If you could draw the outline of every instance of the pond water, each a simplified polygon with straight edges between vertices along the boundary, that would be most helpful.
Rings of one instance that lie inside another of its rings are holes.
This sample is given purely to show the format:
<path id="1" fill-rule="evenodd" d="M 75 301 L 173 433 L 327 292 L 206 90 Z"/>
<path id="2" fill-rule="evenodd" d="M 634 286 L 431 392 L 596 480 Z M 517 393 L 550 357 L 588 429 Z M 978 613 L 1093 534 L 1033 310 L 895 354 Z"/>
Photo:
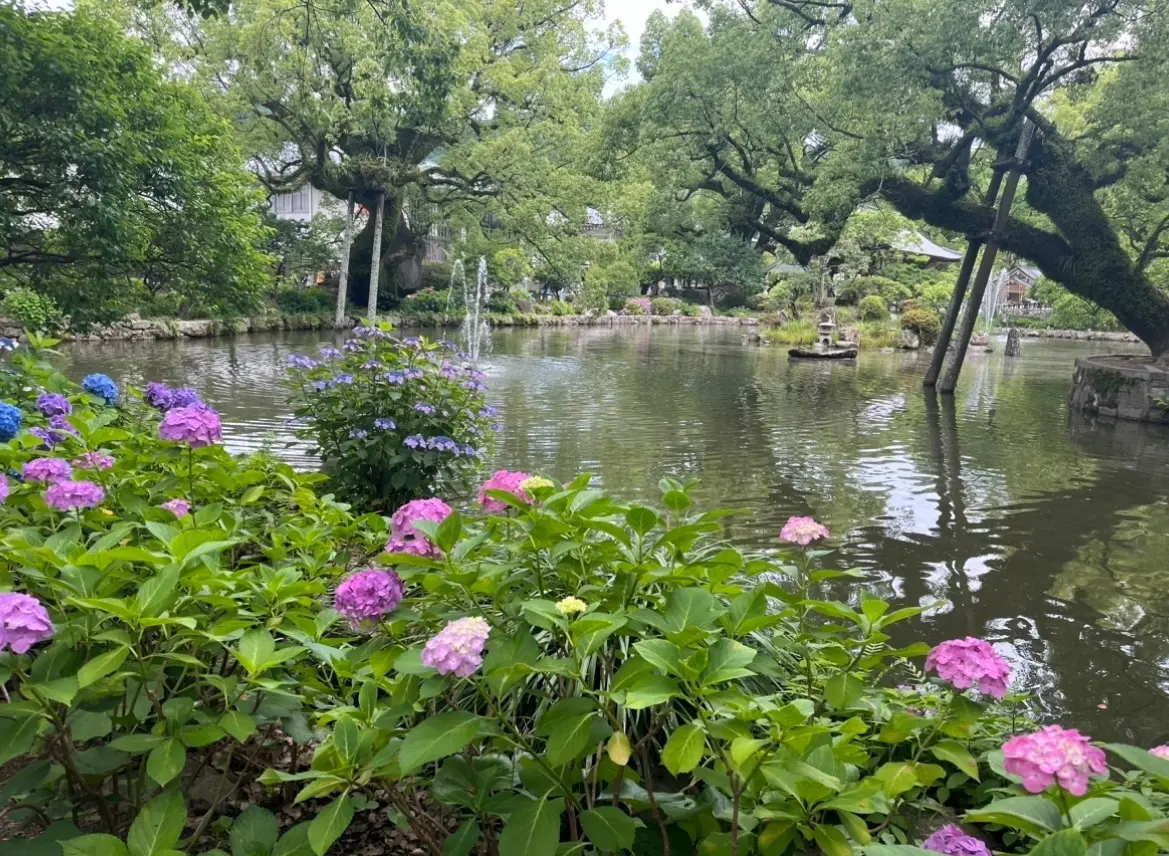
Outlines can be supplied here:
<path id="1" fill-rule="evenodd" d="M 497 331 L 487 364 L 490 402 L 501 409 L 506 427 L 491 465 L 569 477 L 586 470 L 623 497 L 655 498 L 660 477 L 698 478 L 697 500 L 704 507 L 731 506 L 750 513 L 728 523 L 728 536 L 742 545 L 774 546 L 782 522 L 791 514 L 812 514 L 829 525 L 841 543 L 840 565 L 864 568 L 869 591 L 907 604 L 942 602 L 917 629 L 931 641 L 966 635 L 986 636 L 1015 662 L 1019 683 L 1035 688 L 1049 710 L 1097 737 L 1149 744 L 1169 742 L 1165 703 L 1169 685 L 1169 429 L 1092 421 L 1067 413 L 1066 397 L 1075 356 L 1127 347 L 1117 344 L 1025 341 L 1021 359 L 972 354 L 956 396 L 935 399 L 919 389 L 927 356 L 865 353 L 856 364 L 789 362 L 783 350 L 744 346 L 738 328 L 621 327 Z M 71 375 L 102 371 L 133 385 L 156 379 L 196 387 L 224 414 L 227 444 L 242 451 L 270 443 L 307 466 L 312 463 L 288 443 L 289 397 L 281 384 L 287 355 L 334 339 L 332 331 L 175 342 L 80 344 L 69 349 Z"/>

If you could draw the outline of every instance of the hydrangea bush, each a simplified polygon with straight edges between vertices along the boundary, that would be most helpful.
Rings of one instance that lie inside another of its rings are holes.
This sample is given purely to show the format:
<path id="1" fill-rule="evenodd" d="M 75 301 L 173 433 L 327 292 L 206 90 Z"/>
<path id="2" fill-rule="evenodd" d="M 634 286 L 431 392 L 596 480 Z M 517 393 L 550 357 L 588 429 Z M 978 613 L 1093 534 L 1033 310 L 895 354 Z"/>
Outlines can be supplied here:
<path id="1" fill-rule="evenodd" d="M 568 856 L 621 853 L 685 856 L 920 856 L 924 853 L 1143 856 L 1169 849 L 1166 750 L 1096 744 L 1072 729 L 1035 727 L 1010 690 L 1010 665 L 984 640 L 949 640 L 936 646 L 891 644 L 893 628 L 920 615 L 852 588 L 856 573 L 827 569 L 831 533 L 816 520 L 794 518 L 762 555 L 733 548 L 723 541 L 722 513 L 692 511 L 688 485 L 665 479 L 660 508 L 621 502 L 580 477 L 569 483 L 504 470 L 482 483 L 478 506 L 465 515 L 434 496 L 358 518 L 322 490 L 322 477 L 298 474 L 265 456 L 233 458 L 202 431 L 160 438 L 167 409 L 122 390 L 115 408 L 103 398 L 57 385 L 70 404 L 72 433 L 51 451 L 25 427 L 0 448 L 0 468 L 19 473 L 33 460 L 113 460 L 109 468 L 80 468 L 56 482 L 8 479 L 0 554 L 0 763 L 25 759 L 0 792 L 8 818 L 47 830 L 43 845 L 67 856 L 316 856 L 349 851 L 343 835 L 357 812 L 370 812 L 407 829 L 430 856 Z M 34 404 L 51 375 L 27 376 L 22 409 L 29 422 L 44 418 Z M 85 483 L 68 511 L 54 510 L 48 491 Z M 269 796 L 243 809 L 240 790 L 258 780 Z"/>
<path id="2" fill-rule="evenodd" d="M 439 489 L 455 491 L 475 474 L 495 428 L 496 412 L 484 403 L 484 377 L 453 344 L 414 337 L 399 340 L 385 326 L 357 328 L 341 349 L 325 345 L 316 356 L 297 355 L 290 358 L 290 371 L 297 400 L 296 412 L 300 436 L 312 442 L 337 492 L 360 507 L 389 513 L 410 499 L 421 498 Z"/>

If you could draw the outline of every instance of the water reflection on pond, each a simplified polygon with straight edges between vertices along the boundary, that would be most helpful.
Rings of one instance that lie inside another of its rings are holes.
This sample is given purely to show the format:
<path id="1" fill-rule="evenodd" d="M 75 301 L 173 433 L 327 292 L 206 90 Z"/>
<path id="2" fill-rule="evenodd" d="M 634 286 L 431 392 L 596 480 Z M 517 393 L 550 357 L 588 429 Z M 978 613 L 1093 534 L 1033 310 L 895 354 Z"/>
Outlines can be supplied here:
<path id="1" fill-rule="evenodd" d="M 843 536 L 841 562 L 867 570 L 873 592 L 908 603 L 948 602 L 927 619 L 924 631 L 932 640 L 967 634 L 987 636 L 1014 659 L 1025 683 L 1042 689 L 1044 702 L 1096 736 L 1153 744 L 1169 738 L 1163 714 L 1169 674 L 1169 431 L 1159 427 L 1092 422 L 1068 415 L 1065 404 L 1073 357 L 1123 346 L 1065 342 L 1026 342 L 1022 359 L 973 355 L 956 396 L 937 400 L 920 392 L 921 356 L 863 354 L 857 364 L 789 363 L 783 351 L 745 347 L 736 328 L 556 328 L 496 333 L 488 370 L 490 402 L 502 409 L 506 427 L 492 464 L 565 477 L 587 470 L 620 495 L 654 497 L 661 475 L 701 478 L 696 499 L 705 506 L 729 505 L 751 513 L 728 524 L 728 535 L 738 543 L 767 546 L 789 514 L 812 513 Z M 139 386 L 149 379 L 198 387 L 225 416 L 227 442 L 237 450 L 287 442 L 290 408 L 282 380 L 287 355 L 335 338 L 331 332 L 181 342 L 76 345 L 69 351 L 74 375 L 100 370 Z"/>

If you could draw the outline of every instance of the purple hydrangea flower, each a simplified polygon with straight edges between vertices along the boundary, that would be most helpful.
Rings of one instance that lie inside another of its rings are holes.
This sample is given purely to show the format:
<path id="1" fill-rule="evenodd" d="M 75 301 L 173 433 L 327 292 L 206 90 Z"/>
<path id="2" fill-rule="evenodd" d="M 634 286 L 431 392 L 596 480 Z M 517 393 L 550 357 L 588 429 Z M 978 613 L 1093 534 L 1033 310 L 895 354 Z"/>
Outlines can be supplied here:
<path id="1" fill-rule="evenodd" d="M 291 367 L 298 370 L 310 370 L 319 366 L 319 362 L 305 355 L 293 354 L 288 357 L 288 361 Z"/>
<path id="2" fill-rule="evenodd" d="M 425 448 L 427 443 L 426 438 L 421 435 L 415 434 L 407 437 L 404 441 L 404 443 L 407 447 L 416 449 L 419 448 Z"/>
<path id="3" fill-rule="evenodd" d="M 472 380 L 468 380 L 461 384 L 462 388 L 474 391 L 477 391 L 481 392 L 486 390 L 486 386 L 482 383 Z"/>
<path id="4" fill-rule="evenodd" d="M 481 452 L 470 444 L 466 444 L 462 450 L 462 454 L 467 457 L 475 458 L 480 456 Z"/>
<path id="5" fill-rule="evenodd" d="M 62 416 L 67 415 L 72 413 L 72 406 L 70 401 L 64 395 L 53 393 L 43 392 L 38 395 L 37 402 L 37 407 L 45 417 Z"/>
<path id="6" fill-rule="evenodd" d="M 361 368 L 365 370 L 370 370 L 375 371 L 382 368 L 382 364 L 376 360 L 372 360 L 362 363 Z"/>
<path id="7" fill-rule="evenodd" d="M 491 430 L 498 433 L 503 431 L 505 427 L 503 423 L 498 422 L 490 423 Z"/>
<path id="8" fill-rule="evenodd" d="M 320 380 L 314 383 L 314 389 L 319 392 L 332 388 L 336 384 L 330 380 Z"/>
<path id="9" fill-rule="evenodd" d="M 342 349 L 347 352 L 355 352 L 359 351 L 364 347 L 362 342 L 356 339 L 348 339 L 342 344 Z"/>
<path id="10" fill-rule="evenodd" d="M 171 408 L 199 407 L 207 407 L 196 390 L 190 387 L 181 387 L 173 390 L 172 395 Z"/>
<path id="11" fill-rule="evenodd" d="M 348 385 L 353 384 L 355 381 L 354 375 L 345 373 L 338 375 L 333 379 L 336 384 Z"/>
<path id="12" fill-rule="evenodd" d="M 350 431 L 348 435 L 350 439 L 359 440 L 365 440 L 368 436 L 368 430 L 358 428 Z"/>
<path id="13" fill-rule="evenodd" d="M 420 532 L 413 524 L 418 521 L 426 521 L 440 523 L 450 515 L 452 509 L 443 500 L 436 498 L 417 499 L 407 503 L 397 510 L 391 518 L 391 535 L 385 547 L 386 552 L 405 553 L 438 558 L 442 552 Z"/>
<path id="14" fill-rule="evenodd" d="M 459 374 L 456 368 L 446 363 L 439 371 L 440 376 L 446 379 L 453 380 L 458 378 Z"/>
<path id="15" fill-rule="evenodd" d="M 780 537 L 784 541 L 802 546 L 807 546 L 815 542 L 829 537 L 829 530 L 813 518 L 805 516 L 791 516 L 781 530 Z"/>
<path id="16" fill-rule="evenodd" d="M 50 638 L 55 630 L 46 610 L 37 598 L 17 592 L 0 593 L 0 651 L 8 649 L 17 654 L 24 654 L 37 643 Z"/>
<path id="17" fill-rule="evenodd" d="M 397 385 L 401 385 L 405 383 L 406 379 L 402 371 L 391 371 L 382 375 L 381 378 L 391 384 Z"/>
<path id="18" fill-rule="evenodd" d="M 75 459 L 74 464 L 76 467 L 84 469 L 107 470 L 113 468 L 115 464 L 115 459 L 111 456 L 98 451 L 90 451 Z"/>
<path id="19" fill-rule="evenodd" d="M 188 514 L 190 507 L 189 501 L 179 498 L 175 498 L 162 503 L 160 507 L 172 513 L 177 519 L 181 519 Z"/>
<path id="20" fill-rule="evenodd" d="M 938 830 L 923 843 L 923 849 L 951 856 L 991 856 L 991 852 L 984 842 L 979 839 L 969 835 L 959 826 L 950 824 Z"/>
<path id="21" fill-rule="evenodd" d="M 403 344 L 416 349 L 422 347 L 422 342 L 420 338 L 415 336 L 407 337 L 403 342 Z"/>
<path id="22" fill-rule="evenodd" d="M 434 406 L 423 402 L 419 402 L 414 405 L 414 410 L 425 415 L 434 415 L 436 411 Z"/>
<path id="23" fill-rule="evenodd" d="M 53 484 L 46 490 L 44 498 L 47 505 L 59 511 L 66 511 L 83 508 L 91 508 L 101 503 L 105 496 L 103 488 L 98 484 L 87 481 L 60 481 Z"/>
<path id="24" fill-rule="evenodd" d="M 333 359 L 340 358 L 342 355 L 341 351 L 334 347 L 326 345 L 320 348 L 320 353 L 323 358 L 328 359 Z"/>
<path id="25" fill-rule="evenodd" d="M 445 350 L 452 352 L 458 352 L 458 345 L 453 342 L 443 339 L 445 340 L 440 340 L 439 345 Z"/>
<path id="26" fill-rule="evenodd" d="M 10 488 L 6 476 L 0 473 L 0 504 L 3 504 L 7 499 L 10 493 Z"/>
<path id="27" fill-rule="evenodd" d="M 175 408 L 167 412 L 159 426 L 159 434 L 162 440 L 185 443 L 193 448 L 207 447 L 222 441 L 222 427 L 220 418 L 217 412 L 209 408 L 193 406 Z"/>
<path id="28" fill-rule="evenodd" d="M 22 471 L 23 479 L 27 482 L 52 484 L 72 478 L 72 466 L 66 461 L 59 458 L 44 457 L 31 460 L 24 464 Z"/>
<path id="29" fill-rule="evenodd" d="M 454 674 L 460 677 L 467 677 L 474 673 L 482 663 L 484 647 L 490 631 L 488 623 L 480 617 L 467 617 L 450 622 L 436 635 L 427 642 L 421 654 L 422 663 L 433 668 L 443 675 Z"/>
<path id="30" fill-rule="evenodd" d="M 959 690 L 965 690 L 976 685 L 980 691 L 997 699 L 1002 699 L 1006 693 L 1011 670 L 1006 660 L 986 641 L 972 637 L 948 640 L 933 648 L 926 659 L 925 672 L 936 671 L 938 675 Z"/>
<path id="31" fill-rule="evenodd" d="M 526 503 L 530 503 L 532 499 L 522 488 L 522 483 L 529 479 L 531 475 L 523 472 L 515 471 L 499 470 L 490 477 L 482 486 L 477 499 L 486 512 L 504 512 L 510 507 L 503 502 L 488 495 L 487 491 L 496 490 L 510 493 Z"/>
<path id="32" fill-rule="evenodd" d="M 446 452 L 450 452 L 454 451 L 458 448 L 458 444 L 450 438 L 443 436 L 436 436 L 431 438 L 427 442 L 427 448 L 435 451 Z"/>
<path id="33" fill-rule="evenodd" d="M 334 608 L 356 628 L 370 625 L 396 609 L 403 597 L 403 585 L 397 574 L 393 570 L 371 568 L 354 573 L 341 582 L 334 593 Z"/>
<path id="34" fill-rule="evenodd" d="M 426 375 L 420 368 L 409 368 L 403 371 L 403 375 L 406 380 L 420 380 Z"/>
<path id="35" fill-rule="evenodd" d="M 482 418 L 494 418 L 498 416 L 500 412 L 497 408 L 490 406 L 485 406 L 479 410 L 478 415 Z"/>
<path id="36" fill-rule="evenodd" d="M 386 430 L 394 430 L 396 427 L 396 423 L 393 419 L 387 418 L 379 418 L 374 420 L 374 425 L 376 429 L 385 431 Z"/>
<path id="37" fill-rule="evenodd" d="M 1090 775 L 1108 775 L 1106 759 L 1102 750 L 1091 745 L 1090 738 L 1073 729 L 1065 729 L 1057 725 L 1051 725 L 1031 734 L 1014 736 L 1001 747 L 1005 757 L 1004 767 L 1007 772 L 1021 777 L 1025 789 L 1032 794 L 1041 793 L 1054 783 L 1076 796 L 1084 796 Z"/>
<path id="38" fill-rule="evenodd" d="M 174 393 L 167 384 L 156 382 L 149 382 L 144 393 L 144 400 L 148 405 L 164 412 L 174 406 Z"/>

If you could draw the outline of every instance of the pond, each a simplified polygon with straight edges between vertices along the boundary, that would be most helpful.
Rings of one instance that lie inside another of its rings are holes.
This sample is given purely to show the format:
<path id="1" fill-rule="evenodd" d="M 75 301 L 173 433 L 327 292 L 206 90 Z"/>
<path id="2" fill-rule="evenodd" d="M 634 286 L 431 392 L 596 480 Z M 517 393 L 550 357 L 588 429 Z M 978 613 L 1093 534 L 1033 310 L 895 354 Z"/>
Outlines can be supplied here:
<path id="1" fill-rule="evenodd" d="M 791 514 L 812 514 L 829 525 L 841 543 L 840 564 L 864 569 L 869 590 L 904 604 L 940 603 L 923 623 L 929 641 L 968 635 L 986 636 L 1014 661 L 1018 682 L 1036 689 L 1047 708 L 1096 737 L 1153 745 L 1169 741 L 1164 698 L 1169 688 L 1169 431 L 1163 427 L 1090 421 L 1067 413 L 1066 400 L 1074 357 L 1126 348 L 1119 344 L 1025 341 L 1021 359 L 972 354 L 956 396 L 939 399 L 921 393 L 925 355 L 864 353 L 855 365 L 789 362 L 783 350 L 744 346 L 739 329 L 719 327 L 619 327 L 496 331 L 493 354 L 485 360 L 491 402 L 502 410 L 506 426 L 491 465 L 568 477 L 587 470 L 620 496 L 654 499 L 661 476 L 701 479 L 695 496 L 703 507 L 730 506 L 749 513 L 728 523 L 728 537 L 743 545 L 774 546 L 781 523 Z M 99 370 L 134 385 L 153 379 L 197 387 L 224 415 L 226 440 L 233 449 L 257 449 L 266 443 L 309 466 L 303 451 L 288 447 L 289 396 L 281 384 L 287 356 L 333 339 L 332 332 L 176 342 L 77 344 L 68 351 L 73 376 Z"/>

